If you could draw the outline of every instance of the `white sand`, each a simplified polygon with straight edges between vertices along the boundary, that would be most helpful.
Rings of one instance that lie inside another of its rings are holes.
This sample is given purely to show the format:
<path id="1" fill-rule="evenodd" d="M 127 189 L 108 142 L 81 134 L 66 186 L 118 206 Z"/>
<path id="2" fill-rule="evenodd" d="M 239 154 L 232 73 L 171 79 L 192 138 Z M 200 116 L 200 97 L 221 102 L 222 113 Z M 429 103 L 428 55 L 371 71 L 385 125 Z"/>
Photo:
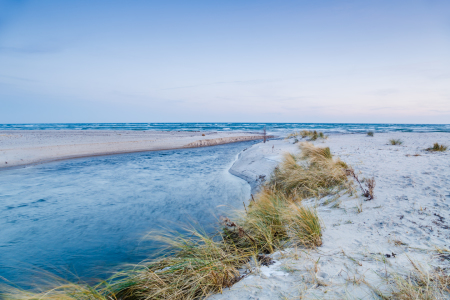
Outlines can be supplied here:
<path id="1" fill-rule="evenodd" d="M 68 130 L 70 131 L 48 130 L 39 131 L 12 130 L 8 131 L 0 131 L 0 168 L 40 163 L 64 159 L 101 155 L 147 151 L 176 149 L 208 146 L 250 140 L 261 139 L 262 135 L 236 132 L 175 132 L 139 131 L 102 131 L 98 130 L 84 131 Z"/>
<path id="2" fill-rule="evenodd" d="M 319 214 L 324 224 L 323 245 L 316 250 L 290 249 L 272 255 L 277 263 L 271 266 L 252 269 L 253 273 L 219 295 L 214 295 L 209 299 L 298 299 L 301 294 L 306 299 L 372 299 L 376 298 L 363 280 L 375 287 L 385 288 L 383 279 L 388 271 L 395 271 L 405 274 L 412 268 L 409 258 L 429 269 L 438 266 L 445 268 L 450 266 L 448 258 L 439 257 L 435 247 L 450 248 L 450 151 L 439 153 L 431 153 L 423 150 L 436 142 L 450 146 L 450 133 L 386 133 L 368 137 L 362 134 L 334 135 L 324 142 L 314 142 L 319 146 L 329 146 L 334 154 L 349 164 L 357 171 L 361 171 L 361 177 L 376 177 L 375 200 L 365 202 L 360 192 L 352 197 L 345 195 L 325 205 L 333 196 L 321 199 L 305 201 L 306 205 L 317 205 Z M 240 158 L 229 171 L 249 181 L 254 186 L 259 175 L 268 175 L 281 159 L 281 152 L 298 150 L 297 146 L 279 140 L 255 145 L 240 154 Z M 400 146 L 387 145 L 390 138 L 400 138 L 405 142 Z M 393 241 L 400 241 L 406 245 L 396 245 Z M 358 205 L 362 205 L 362 212 L 358 213 Z M 339 207 L 333 207 L 339 202 Z"/>

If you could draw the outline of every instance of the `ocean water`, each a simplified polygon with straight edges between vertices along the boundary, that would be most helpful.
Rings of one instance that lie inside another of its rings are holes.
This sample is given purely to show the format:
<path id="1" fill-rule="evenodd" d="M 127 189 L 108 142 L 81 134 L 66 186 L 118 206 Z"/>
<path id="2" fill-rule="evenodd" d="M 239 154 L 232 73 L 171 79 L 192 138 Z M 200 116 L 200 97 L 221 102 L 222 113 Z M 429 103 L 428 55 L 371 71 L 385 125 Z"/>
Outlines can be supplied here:
<path id="1" fill-rule="evenodd" d="M 112 269 L 123 263 L 137 263 L 156 251 L 157 245 L 142 238 L 150 231 L 165 228 L 179 228 L 180 224 L 195 223 L 209 231 L 219 215 L 229 213 L 232 208 L 240 209 L 250 196 L 250 187 L 245 181 L 232 175 L 228 171 L 239 152 L 256 142 L 245 142 L 211 147 L 105 156 L 70 160 L 0 171 L 0 276 L 16 284 L 27 286 L 47 270 L 72 280 L 75 276 L 85 280 L 93 278 L 105 278 Z"/>
<path id="2" fill-rule="evenodd" d="M 371 130 L 378 132 L 391 132 L 395 131 L 410 132 L 450 132 L 450 124 L 382 124 L 330 123 L 65 123 L 52 123 L 48 124 L 0 124 L 0 130 L 147 130 L 170 131 L 230 131 L 235 130 L 249 132 L 261 132 L 265 126 L 269 134 L 285 135 L 295 130 L 319 130 L 328 134 L 339 133 L 353 133 L 364 132 Z"/>

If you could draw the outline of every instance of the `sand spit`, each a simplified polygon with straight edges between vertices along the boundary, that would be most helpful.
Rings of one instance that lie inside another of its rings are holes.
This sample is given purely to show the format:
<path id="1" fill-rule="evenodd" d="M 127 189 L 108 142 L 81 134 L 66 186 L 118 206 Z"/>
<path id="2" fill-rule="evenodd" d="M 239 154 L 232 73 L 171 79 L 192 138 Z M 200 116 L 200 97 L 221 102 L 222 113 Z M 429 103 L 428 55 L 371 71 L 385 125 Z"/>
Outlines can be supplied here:
<path id="1" fill-rule="evenodd" d="M 437 142 L 450 146 L 450 133 L 375 133 L 374 138 L 362 134 L 332 135 L 327 140 L 313 142 L 317 147 L 329 146 L 333 154 L 348 163 L 363 177 L 376 177 L 375 200 L 365 201 L 359 190 L 353 195 L 330 195 L 319 200 L 315 199 L 304 201 L 306 205 L 317 205 L 318 212 L 324 224 L 323 245 L 315 250 L 289 248 L 271 255 L 276 262 L 270 266 L 255 267 L 250 274 L 222 294 L 214 295 L 208 299 L 378 299 L 374 292 L 374 288 L 389 294 L 386 278 L 393 279 L 392 273 L 406 275 L 414 269 L 410 260 L 428 270 L 450 268 L 450 253 L 441 249 L 450 249 L 450 151 L 433 153 L 425 150 Z M 290 141 L 272 140 L 265 144 L 257 144 L 242 152 L 230 171 L 234 174 L 245 179 L 254 187 L 264 178 L 268 178 L 274 167 L 281 161 L 283 152 L 297 152 L 299 148 Z M 403 145 L 389 145 L 389 139 L 402 139 Z"/>
<path id="2" fill-rule="evenodd" d="M 249 136 L 240 136 L 228 137 L 220 138 L 208 139 L 198 140 L 194 142 L 190 143 L 185 146 L 185 148 L 190 148 L 201 147 L 218 145 L 237 142 L 248 141 L 252 140 L 261 139 L 260 135 L 254 136 L 256 135 L 253 135 Z M 274 136 L 268 136 L 268 138 L 272 138 Z"/>
<path id="3" fill-rule="evenodd" d="M 0 131 L 0 168 L 13 167 L 24 165 L 48 162 L 65 159 L 93 156 L 146 151 L 166 150 L 209 146 L 244 141 L 261 139 L 262 135 L 234 132 L 197 132 L 125 131 L 93 130 L 89 131 L 73 130 L 53 130 L 31 131 L 21 130 L 11 130 L 7 131 Z"/>

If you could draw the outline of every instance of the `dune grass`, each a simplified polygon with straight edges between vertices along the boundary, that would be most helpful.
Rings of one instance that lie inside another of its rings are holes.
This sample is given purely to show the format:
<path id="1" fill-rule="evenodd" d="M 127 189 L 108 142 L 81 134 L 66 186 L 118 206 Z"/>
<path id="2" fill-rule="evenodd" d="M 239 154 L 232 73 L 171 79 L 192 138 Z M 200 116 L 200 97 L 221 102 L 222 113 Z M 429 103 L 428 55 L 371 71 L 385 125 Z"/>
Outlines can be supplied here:
<path id="1" fill-rule="evenodd" d="M 294 244 L 309 247 L 320 246 L 322 233 L 321 222 L 314 208 L 302 206 L 301 201 L 307 198 L 324 196 L 348 187 L 349 183 L 346 172 L 348 166 L 339 159 L 334 159 L 329 148 L 323 148 L 317 147 L 310 143 L 305 142 L 300 144 L 301 155 L 286 154 L 283 161 L 275 170 L 270 180 L 250 204 L 246 212 L 237 217 L 235 222 L 228 220 L 227 225 L 224 230 L 227 240 L 231 240 L 237 246 L 243 248 L 253 247 L 258 253 L 271 253 L 286 246 Z"/>
<path id="2" fill-rule="evenodd" d="M 221 292 L 224 288 L 230 286 L 241 279 L 239 270 L 254 254 L 250 248 L 239 248 L 230 243 L 225 243 L 220 234 L 211 236 L 201 231 L 192 228 L 186 230 L 188 234 L 182 234 L 172 231 L 151 234 L 151 238 L 164 243 L 168 246 L 166 256 L 130 267 L 113 275 L 110 279 L 97 286 L 90 286 L 82 284 L 60 283 L 53 288 L 49 288 L 42 292 L 32 292 L 11 288 L 3 288 L 2 299 L 27 300 L 54 300 L 58 299 L 67 300 L 111 300 L 164 299 L 201 299 L 215 293 Z"/>
<path id="3" fill-rule="evenodd" d="M 374 132 L 372 131 L 368 131 L 367 134 L 367 136 L 372 137 L 374 136 Z"/>
<path id="4" fill-rule="evenodd" d="M 398 299 L 402 300 L 415 299 L 433 300 L 440 299 L 449 299 L 450 295 L 450 281 L 449 276 L 438 272 L 432 273 L 422 273 L 416 272 L 406 277 L 397 275 L 393 277 L 394 283 L 392 287 L 393 291 L 389 299 Z"/>
<path id="5" fill-rule="evenodd" d="M 410 259 L 413 269 L 407 276 L 396 273 L 391 273 L 389 278 L 386 282 L 386 287 L 388 291 L 383 293 L 378 289 L 374 289 L 378 296 L 383 299 L 392 299 L 407 300 L 412 299 L 423 300 L 450 299 L 450 276 L 441 269 L 436 269 L 428 271 L 419 264 L 414 262 Z"/>
<path id="6" fill-rule="evenodd" d="M 279 191 L 296 198 L 303 199 L 313 197 L 319 197 L 327 195 L 331 193 L 334 188 L 342 189 L 348 181 L 347 176 L 345 171 L 348 166 L 339 159 L 333 159 L 329 147 L 323 148 L 316 147 L 310 143 L 301 143 L 300 147 L 301 151 L 301 155 L 286 154 L 282 163 L 275 169 L 269 182 L 269 186 Z"/>
<path id="7" fill-rule="evenodd" d="M 282 248 L 288 241 L 288 235 L 286 225 L 286 214 L 288 210 L 289 200 L 283 194 L 267 189 L 265 189 L 255 196 L 255 201 L 250 203 L 246 213 L 237 217 L 237 223 L 241 225 L 241 229 L 245 232 L 244 236 L 242 233 L 238 234 L 227 231 L 229 239 L 233 240 L 238 247 L 254 247 L 256 252 L 267 253 L 271 253 Z"/>
<path id="8" fill-rule="evenodd" d="M 425 149 L 428 151 L 439 152 L 443 152 L 447 150 L 448 148 L 448 147 L 441 144 L 441 145 L 438 143 L 434 143 L 432 147 Z"/>
<path id="9" fill-rule="evenodd" d="M 304 246 L 310 248 L 310 247 L 314 248 L 322 245 L 322 225 L 317 213 L 317 211 L 313 208 L 300 205 L 296 204 L 290 205 L 291 212 L 288 217 L 288 226 L 292 240 L 295 244 Z"/>
<path id="10" fill-rule="evenodd" d="M 402 145 L 403 143 L 403 141 L 399 139 L 390 139 L 389 142 L 391 145 Z"/>
<path id="11" fill-rule="evenodd" d="M 313 247 L 320 246 L 322 233 L 321 228 L 321 222 L 315 209 L 303 206 L 298 200 L 281 192 L 269 188 L 265 188 L 259 193 L 255 199 L 249 206 L 246 213 L 242 214 L 236 218 L 236 222 L 228 222 L 225 227 L 224 231 L 228 241 L 230 241 L 239 248 L 253 248 L 255 252 L 267 254 L 272 253 L 289 245 L 298 245 L 308 247 Z"/>
<path id="12" fill-rule="evenodd" d="M 300 137 L 303 138 L 307 138 L 311 141 L 314 141 L 318 139 L 327 139 L 328 137 L 322 132 L 314 130 L 315 131 L 305 130 L 301 130 L 303 131 L 294 132 L 290 134 L 286 137 L 287 139 L 292 138 L 296 138 Z"/>
<path id="13" fill-rule="evenodd" d="M 114 294 L 108 290 L 107 285 L 104 283 L 94 286 L 89 286 L 88 284 L 78 283 L 73 283 L 59 279 L 55 279 L 50 283 L 46 283 L 39 287 L 39 291 L 28 291 L 21 289 L 8 286 L 1 286 L 0 299 L 11 300 L 117 300 Z"/>
<path id="14" fill-rule="evenodd" d="M 222 292 L 223 288 L 229 287 L 240 279 L 239 268 L 246 263 L 254 254 L 250 248 L 239 248 L 231 243 L 224 242 L 223 236 L 219 235 L 211 236 L 203 232 L 190 228 L 190 235 L 181 235 L 176 232 L 169 232 L 154 235 L 153 238 L 170 245 L 171 254 L 147 263 L 138 266 L 131 270 L 125 272 L 125 278 L 115 283 L 112 287 L 119 299 L 201 299 L 209 295 Z"/>

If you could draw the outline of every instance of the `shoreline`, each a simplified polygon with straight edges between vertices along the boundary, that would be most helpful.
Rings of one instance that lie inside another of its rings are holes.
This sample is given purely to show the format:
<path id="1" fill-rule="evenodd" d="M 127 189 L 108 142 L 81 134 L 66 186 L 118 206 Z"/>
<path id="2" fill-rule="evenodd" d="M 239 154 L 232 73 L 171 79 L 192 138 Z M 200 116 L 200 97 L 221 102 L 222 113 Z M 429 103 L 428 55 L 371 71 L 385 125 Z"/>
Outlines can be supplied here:
<path id="1" fill-rule="evenodd" d="M 259 185 L 269 179 L 274 168 L 282 161 L 283 153 L 288 152 L 295 152 L 299 146 L 287 142 L 283 139 L 273 139 L 268 141 L 264 144 L 260 143 L 253 145 L 239 153 L 236 160 L 230 168 L 229 171 L 231 174 L 244 180 L 250 185 L 252 194 L 258 193 Z"/>
<path id="2" fill-rule="evenodd" d="M 0 134 L 0 170 L 52 162 L 70 159 L 151 151 L 159 151 L 203 147 L 239 142 L 263 139 L 263 135 L 251 134 L 240 132 L 198 132 L 146 131 L 142 132 L 130 131 L 119 131 L 105 130 L 101 131 L 61 130 L 42 130 L 38 131 L 20 130 L 2 130 Z"/>

